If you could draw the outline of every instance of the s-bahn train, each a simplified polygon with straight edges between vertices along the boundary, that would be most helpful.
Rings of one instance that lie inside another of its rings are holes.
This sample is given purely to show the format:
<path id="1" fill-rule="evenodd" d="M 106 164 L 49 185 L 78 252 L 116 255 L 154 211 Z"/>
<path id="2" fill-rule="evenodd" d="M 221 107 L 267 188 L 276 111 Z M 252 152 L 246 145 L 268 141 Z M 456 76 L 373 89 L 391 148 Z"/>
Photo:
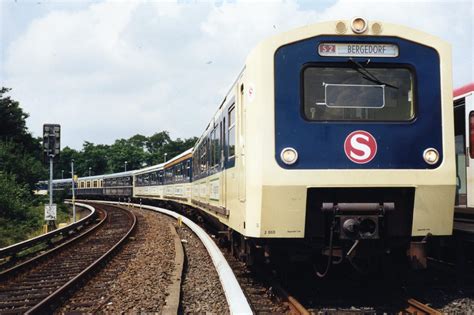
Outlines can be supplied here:
<path id="1" fill-rule="evenodd" d="M 456 178 L 450 45 L 439 38 L 407 27 L 381 22 L 370 22 L 362 17 L 305 26 L 264 40 L 254 48 L 247 58 L 243 68 L 194 147 L 165 163 L 130 172 L 79 179 L 78 196 L 97 195 L 173 201 L 198 210 L 203 215 L 212 219 L 243 257 L 250 261 L 253 257 L 291 254 L 303 248 L 314 256 L 328 258 L 328 267 L 333 257 L 346 258 L 377 256 L 390 252 L 405 252 L 413 241 L 419 241 L 428 236 L 446 236 L 452 233 Z"/>

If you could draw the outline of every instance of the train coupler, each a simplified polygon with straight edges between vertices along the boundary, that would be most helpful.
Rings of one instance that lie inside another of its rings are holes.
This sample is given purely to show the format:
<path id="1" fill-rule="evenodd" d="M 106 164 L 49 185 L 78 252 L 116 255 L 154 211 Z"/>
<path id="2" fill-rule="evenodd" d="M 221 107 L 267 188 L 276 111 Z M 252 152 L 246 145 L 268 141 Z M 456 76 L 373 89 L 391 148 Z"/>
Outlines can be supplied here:
<path id="1" fill-rule="evenodd" d="M 333 214 L 336 219 L 338 220 L 339 226 L 338 232 L 340 239 L 350 239 L 354 240 L 361 239 L 379 239 L 380 235 L 380 220 L 384 217 L 386 212 L 395 210 L 395 206 L 393 202 L 375 203 L 338 203 L 326 202 L 322 204 L 322 212 Z"/>

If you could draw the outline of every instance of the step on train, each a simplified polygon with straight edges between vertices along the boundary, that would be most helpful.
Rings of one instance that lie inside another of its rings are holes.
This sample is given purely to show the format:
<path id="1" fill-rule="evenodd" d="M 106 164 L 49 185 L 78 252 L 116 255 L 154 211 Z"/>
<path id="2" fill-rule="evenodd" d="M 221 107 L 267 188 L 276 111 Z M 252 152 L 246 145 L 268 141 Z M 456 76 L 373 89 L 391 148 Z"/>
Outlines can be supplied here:
<path id="1" fill-rule="evenodd" d="M 321 262 L 316 269 L 319 276 L 325 276 L 335 260 L 346 259 L 352 263 L 386 255 L 409 255 L 414 260 L 422 260 L 415 249 L 429 237 L 447 236 L 452 234 L 454 201 L 464 178 L 457 180 L 455 148 L 450 44 L 436 37 L 404 26 L 358 18 L 313 24 L 273 36 L 259 43 L 249 54 L 241 71 L 194 147 L 164 163 L 122 173 L 78 178 L 76 194 L 78 198 L 118 198 L 143 202 L 164 200 L 195 209 L 214 223 L 243 259 L 250 263 L 255 259 L 299 255 L 303 252 Z M 55 187 L 71 185 L 71 180 L 54 180 Z"/>

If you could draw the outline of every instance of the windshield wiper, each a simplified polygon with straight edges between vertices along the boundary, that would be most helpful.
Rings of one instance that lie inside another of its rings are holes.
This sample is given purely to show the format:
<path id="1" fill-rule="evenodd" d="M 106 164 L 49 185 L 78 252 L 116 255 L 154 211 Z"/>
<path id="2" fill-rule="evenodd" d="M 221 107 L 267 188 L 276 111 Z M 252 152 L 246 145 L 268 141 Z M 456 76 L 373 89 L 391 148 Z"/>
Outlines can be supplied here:
<path id="1" fill-rule="evenodd" d="M 363 78 L 374 83 L 376 83 L 380 85 L 384 85 L 391 88 L 398 89 L 398 87 L 382 81 L 380 80 L 374 75 L 366 68 L 363 65 L 356 61 L 351 58 L 349 58 L 349 62 L 353 63 L 356 67 L 355 68 L 356 71 L 361 74 Z"/>

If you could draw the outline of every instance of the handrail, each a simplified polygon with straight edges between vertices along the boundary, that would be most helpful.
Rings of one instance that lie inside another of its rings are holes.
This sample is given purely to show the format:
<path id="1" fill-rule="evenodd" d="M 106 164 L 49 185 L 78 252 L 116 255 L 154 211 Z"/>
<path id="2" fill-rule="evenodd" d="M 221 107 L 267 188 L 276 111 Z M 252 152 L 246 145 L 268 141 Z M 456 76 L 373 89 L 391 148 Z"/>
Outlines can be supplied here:
<path id="1" fill-rule="evenodd" d="M 97 214 L 94 207 L 85 204 L 77 203 L 75 204 L 79 206 L 90 210 L 92 212 L 87 216 L 74 223 L 68 225 L 68 226 L 61 228 L 55 230 L 38 236 L 0 249 L 0 259 L 6 257 L 10 256 L 13 254 L 18 253 L 28 248 L 30 248 L 46 241 L 48 241 L 59 235 L 65 234 L 81 226 L 85 223 L 92 219 L 94 219 Z"/>

